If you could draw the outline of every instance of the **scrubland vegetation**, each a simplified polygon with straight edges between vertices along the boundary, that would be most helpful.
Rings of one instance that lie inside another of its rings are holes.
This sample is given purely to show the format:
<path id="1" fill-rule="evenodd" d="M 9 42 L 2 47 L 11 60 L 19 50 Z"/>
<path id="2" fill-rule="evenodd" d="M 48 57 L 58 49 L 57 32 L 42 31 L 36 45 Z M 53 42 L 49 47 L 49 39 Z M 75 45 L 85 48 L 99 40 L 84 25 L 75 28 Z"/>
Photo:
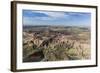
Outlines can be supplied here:
<path id="1" fill-rule="evenodd" d="M 49 61 L 54 61 L 71 60 L 77 60 L 90 59 L 91 57 L 91 46 L 90 48 L 91 44 L 90 42 L 91 36 L 90 29 L 87 27 L 70 26 L 63 26 L 65 27 L 61 26 L 23 26 L 23 62 L 32 62 Z"/>

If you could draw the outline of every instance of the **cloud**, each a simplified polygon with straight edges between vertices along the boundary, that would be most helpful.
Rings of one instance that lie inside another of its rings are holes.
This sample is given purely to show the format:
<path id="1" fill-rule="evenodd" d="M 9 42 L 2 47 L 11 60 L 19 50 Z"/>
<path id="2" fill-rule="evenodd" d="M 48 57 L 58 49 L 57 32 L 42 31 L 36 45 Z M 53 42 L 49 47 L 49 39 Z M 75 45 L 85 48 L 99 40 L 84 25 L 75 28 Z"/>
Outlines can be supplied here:
<path id="1" fill-rule="evenodd" d="M 54 11 L 26 11 L 26 16 L 32 18 L 30 19 L 39 20 L 51 20 L 49 21 L 54 20 L 69 20 L 71 18 L 75 17 L 76 19 L 76 17 L 84 15 L 84 14 L 73 12 L 68 12 Z M 28 14 L 28 15 L 27 16 L 27 14 Z"/>
<path id="2" fill-rule="evenodd" d="M 25 10 L 27 12 L 23 13 L 25 14 L 23 18 L 23 23 L 26 24 L 31 24 L 29 25 L 34 24 L 40 24 L 38 25 L 43 24 L 65 24 L 63 25 L 72 24 L 70 25 L 78 24 L 76 25 L 81 24 L 88 24 L 89 23 L 90 25 L 91 20 L 91 16 L 90 18 L 91 14 L 89 13 L 75 12 L 64 12 L 56 11 L 58 12 L 54 11 L 39 11 Z"/>
<path id="3" fill-rule="evenodd" d="M 65 14 L 67 13 L 62 12 L 58 12 L 44 11 L 25 11 L 24 13 L 24 17 L 29 17 L 30 19 L 39 20 L 51 20 L 49 21 L 54 20 L 58 20 L 59 19 L 68 17 L 69 16 Z"/>
<path id="4" fill-rule="evenodd" d="M 68 14 L 67 16 L 65 12 L 57 12 L 53 11 L 55 12 L 51 11 L 53 12 L 49 11 L 33 11 L 33 14 L 35 12 L 44 14 L 48 16 L 48 17 L 57 18 L 63 18 L 69 16 Z"/>

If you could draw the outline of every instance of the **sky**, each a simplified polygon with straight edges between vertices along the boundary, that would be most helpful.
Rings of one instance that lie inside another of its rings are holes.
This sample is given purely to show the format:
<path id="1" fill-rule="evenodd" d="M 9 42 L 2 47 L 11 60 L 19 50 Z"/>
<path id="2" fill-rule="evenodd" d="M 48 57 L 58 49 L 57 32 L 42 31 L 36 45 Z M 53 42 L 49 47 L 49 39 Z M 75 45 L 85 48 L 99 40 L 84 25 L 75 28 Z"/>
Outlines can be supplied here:
<path id="1" fill-rule="evenodd" d="M 88 13 L 84 12 L 86 13 L 80 12 L 68 12 L 54 11 L 44 11 L 30 10 L 23 10 L 22 14 L 23 16 L 22 21 L 23 19 L 23 25 L 36 25 L 34 26 L 39 25 L 44 25 L 59 26 L 90 26 L 91 24 L 91 13 Z"/>

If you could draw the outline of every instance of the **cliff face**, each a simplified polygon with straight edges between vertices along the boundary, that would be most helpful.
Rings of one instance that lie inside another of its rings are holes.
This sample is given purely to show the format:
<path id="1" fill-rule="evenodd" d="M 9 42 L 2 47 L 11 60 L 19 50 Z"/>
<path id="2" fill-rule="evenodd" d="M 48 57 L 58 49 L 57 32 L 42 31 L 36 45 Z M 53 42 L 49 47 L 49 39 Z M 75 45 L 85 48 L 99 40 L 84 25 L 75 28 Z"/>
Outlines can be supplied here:
<path id="1" fill-rule="evenodd" d="M 77 60 L 86 59 L 90 59 L 90 48 L 89 44 L 85 44 L 85 41 L 84 43 L 80 43 L 80 42 L 75 40 L 67 39 L 66 36 L 62 35 L 60 36 L 59 36 L 53 39 L 52 43 L 48 43 L 50 44 L 45 48 L 43 50 L 45 60 L 52 61 L 54 61 L 59 60 L 57 61 L 62 60 Z"/>

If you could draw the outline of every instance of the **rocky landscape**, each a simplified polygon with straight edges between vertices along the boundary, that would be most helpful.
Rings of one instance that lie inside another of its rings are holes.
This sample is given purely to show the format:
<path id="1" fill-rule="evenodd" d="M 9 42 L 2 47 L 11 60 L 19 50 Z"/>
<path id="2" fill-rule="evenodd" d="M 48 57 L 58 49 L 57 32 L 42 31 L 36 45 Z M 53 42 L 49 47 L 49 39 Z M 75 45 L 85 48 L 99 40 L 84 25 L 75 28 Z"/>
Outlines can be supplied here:
<path id="1" fill-rule="evenodd" d="M 91 37 L 90 29 L 86 27 L 82 27 L 66 26 L 67 27 L 59 26 L 24 26 L 23 29 L 23 62 L 32 62 L 49 61 L 54 61 L 71 60 L 77 60 L 90 59 L 91 57 L 91 45 L 90 41 Z"/>

